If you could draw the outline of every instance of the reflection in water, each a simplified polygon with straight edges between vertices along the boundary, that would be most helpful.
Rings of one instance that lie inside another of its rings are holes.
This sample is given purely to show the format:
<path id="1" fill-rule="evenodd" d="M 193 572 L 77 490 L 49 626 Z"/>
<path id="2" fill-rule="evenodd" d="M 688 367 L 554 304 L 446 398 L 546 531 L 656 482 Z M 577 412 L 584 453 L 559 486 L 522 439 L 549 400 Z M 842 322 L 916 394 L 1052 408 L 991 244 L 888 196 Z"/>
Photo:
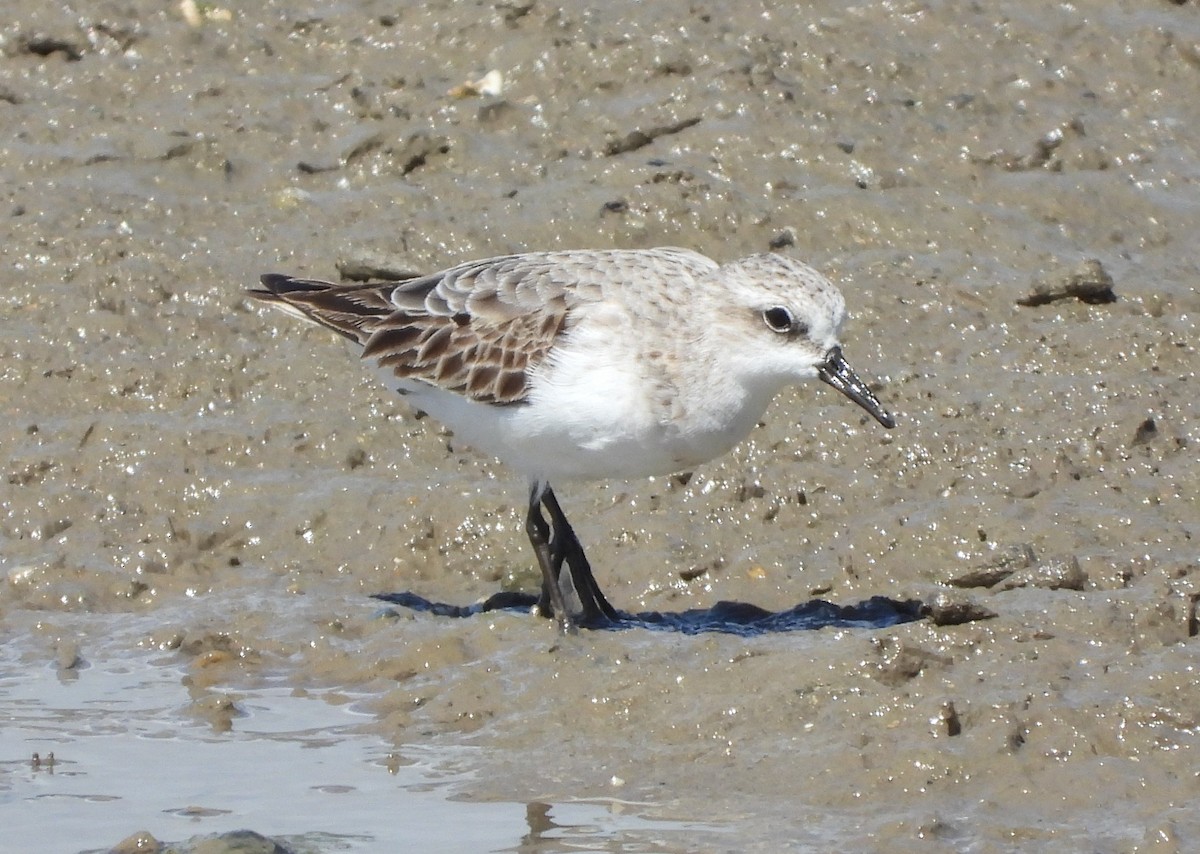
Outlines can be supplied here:
<path id="1" fill-rule="evenodd" d="M 537 843 L 547 832 L 558 827 L 550 815 L 551 805 L 540 802 L 531 802 L 526 805 L 526 820 L 530 831 L 522 838 L 522 845 L 527 846 Z"/>
<path id="2" fill-rule="evenodd" d="M 713 849 L 715 840 L 723 841 L 730 828 L 713 822 L 684 822 L 649 819 L 622 812 L 631 805 L 626 802 L 600 802 L 556 803 L 535 801 L 526 804 L 526 822 L 529 830 L 513 848 L 498 848 L 492 850 L 522 854 L 553 854 L 583 851 L 624 851 L 645 854 L 673 854 L 677 852 Z M 621 836 L 613 836 L 613 826 L 622 828 Z"/>
<path id="3" fill-rule="evenodd" d="M 244 711 L 233 730 L 217 734 L 189 714 L 184 670 L 132 662 L 97 662 L 76 681 L 63 683 L 51 667 L 26 667 L 13 643 L 0 649 L 0 807 L 4 831 L 0 851 L 78 851 L 133 840 L 171 840 L 178 851 L 212 850 L 218 837 L 228 844 L 246 836 L 277 841 L 290 851 L 510 851 L 546 853 L 599 847 L 625 851 L 656 852 L 705 849 L 712 835 L 727 832 L 717 824 L 647 818 L 643 807 L 622 810 L 610 803 L 528 804 L 509 802 L 473 802 L 454 797 L 456 784 L 472 775 L 470 751 L 407 745 L 413 763 L 397 768 L 391 746 L 355 731 L 366 716 L 348 703 L 327 703 L 312 691 L 298 697 L 287 684 L 242 691 L 237 705 Z"/>

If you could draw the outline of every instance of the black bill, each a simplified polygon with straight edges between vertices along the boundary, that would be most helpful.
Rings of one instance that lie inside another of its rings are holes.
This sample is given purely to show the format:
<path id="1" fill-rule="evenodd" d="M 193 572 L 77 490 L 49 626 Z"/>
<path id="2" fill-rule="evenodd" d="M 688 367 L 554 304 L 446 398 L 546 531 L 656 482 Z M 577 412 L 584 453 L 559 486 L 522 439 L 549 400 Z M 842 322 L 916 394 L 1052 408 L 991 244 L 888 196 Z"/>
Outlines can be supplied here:
<path id="1" fill-rule="evenodd" d="M 885 428 L 892 429 L 896 423 L 895 418 L 885 410 L 880 402 L 853 370 L 843 356 L 840 347 L 835 346 L 829 352 L 824 363 L 818 366 L 818 374 L 821 380 L 839 391 L 858 404 L 874 417 Z"/>

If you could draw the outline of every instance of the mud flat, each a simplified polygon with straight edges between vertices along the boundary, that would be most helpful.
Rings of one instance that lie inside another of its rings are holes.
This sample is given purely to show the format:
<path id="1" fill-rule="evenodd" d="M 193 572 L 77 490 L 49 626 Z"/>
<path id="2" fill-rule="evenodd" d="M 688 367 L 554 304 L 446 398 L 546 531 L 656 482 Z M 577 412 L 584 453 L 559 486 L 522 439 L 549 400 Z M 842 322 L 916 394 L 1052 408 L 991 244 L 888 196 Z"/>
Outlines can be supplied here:
<path id="1" fill-rule="evenodd" d="M 732 20 L 722 4 L 332 4 L 237 6 L 102 3 L 83 10 L 18 0 L 0 28 L 1 341 L 0 636 L 15 669 L 49 668 L 82 685 L 117 661 L 185 673 L 163 714 L 233 738 L 264 686 L 354 698 L 359 731 L 405 750 L 470 750 L 456 794 L 472 801 L 598 805 L 640 820 L 682 822 L 656 844 L 606 824 L 595 838 L 655 850 L 1185 850 L 1197 834 L 1198 378 L 1200 23 L 1194 3 L 817 5 L 749 4 Z M 822 386 L 781 395 L 749 442 L 688 478 L 559 487 L 608 595 L 620 608 L 675 612 L 730 600 L 781 611 L 816 597 L 847 606 L 879 595 L 938 604 L 942 617 L 879 628 L 841 627 L 749 637 L 630 630 L 559 639 L 549 623 L 506 612 L 459 621 L 385 607 L 369 594 L 404 591 L 459 604 L 537 583 L 521 527 L 522 484 L 380 389 L 329 334 L 250 306 L 238 293 L 262 272 L 349 273 L 435 269 L 459 260 L 530 249 L 683 245 L 722 259 L 774 248 L 809 260 L 840 282 L 853 312 L 845 350 L 900 422 L 886 433 Z M 5 784 L 18 802 L 61 778 L 13 772 Z M 135 826 L 78 848 L 103 848 L 141 830 L 175 840 L 169 829 Z M 270 759 L 261 782 L 299 772 L 303 764 Z M 79 731 L 64 724 L 60 758 Z"/>

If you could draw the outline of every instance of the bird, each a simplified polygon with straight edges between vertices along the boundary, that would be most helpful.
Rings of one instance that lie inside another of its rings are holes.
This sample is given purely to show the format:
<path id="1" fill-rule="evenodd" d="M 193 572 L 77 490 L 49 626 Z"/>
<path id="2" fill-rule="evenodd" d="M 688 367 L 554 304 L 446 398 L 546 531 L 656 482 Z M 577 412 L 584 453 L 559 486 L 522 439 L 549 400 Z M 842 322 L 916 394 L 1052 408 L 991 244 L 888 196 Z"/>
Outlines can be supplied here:
<path id="1" fill-rule="evenodd" d="M 566 480 L 652 477 L 690 470 L 729 451 L 756 426 L 773 397 L 786 386 L 817 379 L 843 394 L 889 430 L 897 422 L 843 356 L 840 335 L 848 312 L 839 289 L 813 267 L 782 253 L 756 254 L 722 264 L 690 249 L 666 247 L 649 249 L 563 250 L 519 253 L 466 262 L 435 273 L 386 283 L 344 284 L 268 272 L 247 295 L 339 333 L 359 348 L 361 360 L 415 409 L 433 416 L 474 449 L 497 458 L 528 479 L 526 531 L 543 578 L 536 612 L 556 619 L 563 633 L 614 623 L 621 615 L 606 599 L 551 484 Z"/>

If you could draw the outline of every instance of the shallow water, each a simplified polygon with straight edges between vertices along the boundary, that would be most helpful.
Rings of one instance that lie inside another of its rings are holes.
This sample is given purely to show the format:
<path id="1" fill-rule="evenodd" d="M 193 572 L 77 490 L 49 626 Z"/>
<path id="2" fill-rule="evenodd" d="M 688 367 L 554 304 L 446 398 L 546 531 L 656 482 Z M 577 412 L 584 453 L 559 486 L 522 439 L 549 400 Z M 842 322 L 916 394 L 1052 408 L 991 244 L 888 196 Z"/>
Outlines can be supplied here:
<path id="1" fill-rule="evenodd" d="M 486 844 L 519 848 L 542 803 L 569 825 L 595 824 L 600 842 L 568 829 L 560 845 L 756 850 L 1183 851 L 1200 830 L 1197 810 L 1200 414 L 1198 371 L 1200 31 L 1194 4 L 748 4 L 735 19 L 707 4 L 324 4 L 202 5 L 199 20 L 142 0 L 77 9 L 17 0 L 0 26 L 0 406 L 0 625 L 7 703 L 0 826 L 83 834 L 65 850 L 112 845 L 142 827 L 172 841 L 244 823 L 168 812 L 193 805 L 244 812 L 253 829 L 330 847 L 391 838 L 390 813 L 413 797 L 417 818 L 453 810 L 429 844 L 472 847 L 477 819 Z M 724 260 L 775 246 L 811 262 L 840 283 L 851 311 L 845 353 L 899 422 L 886 432 L 824 386 L 785 392 L 736 451 L 683 479 L 555 485 L 609 599 L 619 610 L 679 615 L 731 601 L 780 613 L 800 602 L 937 601 L 962 618 L 740 636 L 629 630 L 559 638 L 550 623 L 503 611 L 460 620 L 383 608 L 369 596 L 406 590 L 427 601 L 464 604 L 538 584 L 522 528 L 522 484 L 378 387 L 331 334 L 249 306 L 239 292 L 270 269 L 334 278 L 345 261 L 422 271 L 513 250 L 677 245 Z M 1028 301 L 1030 292 L 1063 291 L 1091 258 L 1111 277 L 1116 302 Z M 458 97 L 492 68 L 504 72 L 501 95 Z M 290 825 L 281 782 L 314 813 L 311 825 Z M 388 771 L 389 754 L 418 759 L 421 778 Z M 55 749 L 55 774 L 32 771 L 29 756 Z M 179 789 L 143 790 L 176 769 Z M 125 816 L 145 796 L 147 825 Z"/>
<path id="2" fill-rule="evenodd" d="M 225 732 L 179 715 L 187 701 L 186 674 L 179 668 L 130 659 L 65 674 L 50 667 L 27 669 L 11 659 L 0 663 L 0 804 L 5 816 L 5 851 L 104 851 L 135 829 L 149 830 L 157 839 L 185 845 L 191 840 L 251 827 L 304 851 L 442 851 L 589 850 L 614 846 L 631 851 L 679 851 L 703 838 L 720 838 L 721 828 L 705 823 L 640 819 L 637 804 L 609 803 L 471 802 L 457 797 L 478 764 L 477 748 L 429 749 L 416 745 L 393 746 L 360 731 L 366 712 L 356 711 L 353 697 L 297 693 L 285 685 L 258 688 L 238 695 L 233 726 Z"/>

